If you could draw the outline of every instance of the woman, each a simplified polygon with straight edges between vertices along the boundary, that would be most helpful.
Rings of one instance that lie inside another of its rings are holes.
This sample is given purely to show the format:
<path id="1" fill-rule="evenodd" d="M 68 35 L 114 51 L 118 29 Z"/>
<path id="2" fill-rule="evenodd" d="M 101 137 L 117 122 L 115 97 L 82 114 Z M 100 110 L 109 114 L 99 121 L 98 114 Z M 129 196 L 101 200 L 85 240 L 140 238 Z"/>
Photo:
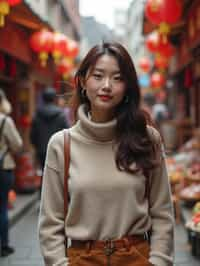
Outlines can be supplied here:
<path id="1" fill-rule="evenodd" d="M 12 154 L 17 152 L 21 149 L 22 145 L 22 140 L 11 117 L 7 115 L 11 112 L 11 106 L 2 90 L 0 90 L 0 256 L 8 256 L 14 252 L 14 248 L 10 246 L 9 241 L 8 215 L 8 195 L 9 191 L 12 187 L 14 180 L 14 176 L 13 171 L 15 167 L 15 163 L 13 159 Z"/>
<path id="2" fill-rule="evenodd" d="M 152 127 L 148 126 L 145 114 L 140 108 L 140 91 L 134 66 L 130 57 L 126 50 L 119 43 L 104 43 L 91 49 L 81 64 L 75 76 L 76 94 L 73 100 L 75 113 L 77 120 L 76 124 L 67 131 L 70 136 L 70 163 L 68 181 L 69 202 L 67 214 L 65 218 L 63 204 L 64 162 L 64 143 L 63 139 L 64 131 L 55 134 L 49 142 L 45 169 L 39 223 L 39 231 L 41 247 L 45 261 L 45 265 L 89 265 L 121 265 L 148 265 L 167 266 L 173 264 L 173 217 L 169 185 L 159 133 Z M 65 255 L 65 247 L 64 242 L 65 236 L 71 239 L 72 245 L 67 249 L 69 264 Z M 151 230 L 150 240 L 146 237 Z"/>

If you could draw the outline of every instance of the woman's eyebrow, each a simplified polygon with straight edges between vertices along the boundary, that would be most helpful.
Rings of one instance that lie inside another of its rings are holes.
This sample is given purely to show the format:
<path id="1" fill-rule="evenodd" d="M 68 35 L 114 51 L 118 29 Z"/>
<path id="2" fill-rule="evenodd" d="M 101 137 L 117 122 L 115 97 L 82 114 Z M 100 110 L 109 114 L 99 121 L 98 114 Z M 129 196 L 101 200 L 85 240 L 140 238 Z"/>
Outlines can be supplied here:
<path id="1" fill-rule="evenodd" d="M 93 71 L 96 71 L 104 73 L 106 71 L 104 69 L 98 68 L 95 67 Z M 115 70 L 117 71 L 113 71 L 112 74 L 121 74 L 121 71 L 119 70 Z"/>

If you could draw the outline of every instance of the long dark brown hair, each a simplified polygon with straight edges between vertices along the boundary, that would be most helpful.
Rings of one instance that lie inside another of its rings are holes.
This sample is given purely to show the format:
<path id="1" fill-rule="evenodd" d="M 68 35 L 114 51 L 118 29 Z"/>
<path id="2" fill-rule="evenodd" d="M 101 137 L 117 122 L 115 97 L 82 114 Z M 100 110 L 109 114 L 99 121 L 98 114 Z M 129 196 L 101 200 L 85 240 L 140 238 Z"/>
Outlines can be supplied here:
<path id="1" fill-rule="evenodd" d="M 83 92 L 82 81 L 85 80 L 88 71 L 92 71 L 99 57 L 103 55 L 110 55 L 115 57 L 119 65 L 122 77 L 126 84 L 126 94 L 124 100 L 116 107 L 116 116 L 117 122 L 115 139 L 117 144 L 116 157 L 116 164 L 119 170 L 123 170 L 130 173 L 134 173 L 139 170 L 142 170 L 145 176 L 149 177 L 151 170 L 158 164 L 158 160 L 156 158 L 156 145 L 149 133 L 147 128 L 147 124 L 151 124 L 150 116 L 140 107 L 141 95 L 135 68 L 130 56 L 124 47 L 118 43 L 112 42 L 106 42 L 102 44 L 97 45 L 90 50 L 80 65 L 75 75 L 75 93 L 72 98 L 72 105 L 75 117 L 77 116 L 77 110 L 80 104 L 86 104 L 89 110 L 90 104 L 88 98 L 84 96 Z M 136 168 L 132 168 L 133 163 L 136 163 Z"/>

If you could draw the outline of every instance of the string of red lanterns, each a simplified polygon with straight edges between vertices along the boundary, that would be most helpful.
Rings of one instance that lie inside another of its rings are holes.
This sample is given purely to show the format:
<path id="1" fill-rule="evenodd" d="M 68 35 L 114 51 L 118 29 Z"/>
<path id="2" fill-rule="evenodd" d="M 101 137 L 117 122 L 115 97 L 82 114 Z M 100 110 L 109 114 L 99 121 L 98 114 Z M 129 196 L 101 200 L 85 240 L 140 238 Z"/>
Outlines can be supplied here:
<path id="1" fill-rule="evenodd" d="M 65 35 L 61 33 L 57 32 L 52 32 L 48 30 L 44 29 L 41 30 L 41 31 L 33 33 L 30 39 L 30 45 L 34 52 L 38 53 L 39 54 L 39 58 L 42 66 L 46 66 L 49 54 L 50 56 L 51 54 L 53 58 L 56 65 L 58 65 L 62 58 L 66 58 L 64 59 L 68 61 L 68 63 L 74 64 L 73 63 L 74 58 L 78 55 L 79 49 L 78 44 L 74 41 L 69 38 Z"/>
<path id="2" fill-rule="evenodd" d="M 52 32 L 46 29 L 43 29 L 39 31 L 34 33 L 33 33 L 30 39 L 30 45 L 31 47 L 34 52 L 38 53 L 39 58 L 41 66 L 44 67 L 47 65 L 47 61 L 50 54 L 52 56 L 56 65 L 56 71 L 63 79 L 67 79 L 69 75 L 73 70 L 74 66 L 74 60 L 76 56 L 77 56 L 79 52 L 79 48 L 77 43 L 69 38 L 63 34 L 58 32 Z"/>

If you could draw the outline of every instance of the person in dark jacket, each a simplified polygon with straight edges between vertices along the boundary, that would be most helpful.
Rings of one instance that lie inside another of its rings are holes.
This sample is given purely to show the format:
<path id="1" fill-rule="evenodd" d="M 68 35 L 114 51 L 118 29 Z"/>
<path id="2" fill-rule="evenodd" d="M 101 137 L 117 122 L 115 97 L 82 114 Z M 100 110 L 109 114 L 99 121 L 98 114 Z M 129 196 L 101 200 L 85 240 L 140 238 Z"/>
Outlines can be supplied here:
<path id="1" fill-rule="evenodd" d="M 45 161 L 47 145 L 50 138 L 54 133 L 65 128 L 68 128 L 68 123 L 62 109 L 55 104 L 56 97 L 56 93 L 54 89 L 52 88 L 49 88 L 45 89 L 42 95 L 42 100 L 43 98 L 44 105 L 38 109 L 33 119 L 32 124 L 30 136 L 31 142 L 32 143 L 34 147 L 36 152 L 36 156 L 41 167 L 43 169 Z"/>

